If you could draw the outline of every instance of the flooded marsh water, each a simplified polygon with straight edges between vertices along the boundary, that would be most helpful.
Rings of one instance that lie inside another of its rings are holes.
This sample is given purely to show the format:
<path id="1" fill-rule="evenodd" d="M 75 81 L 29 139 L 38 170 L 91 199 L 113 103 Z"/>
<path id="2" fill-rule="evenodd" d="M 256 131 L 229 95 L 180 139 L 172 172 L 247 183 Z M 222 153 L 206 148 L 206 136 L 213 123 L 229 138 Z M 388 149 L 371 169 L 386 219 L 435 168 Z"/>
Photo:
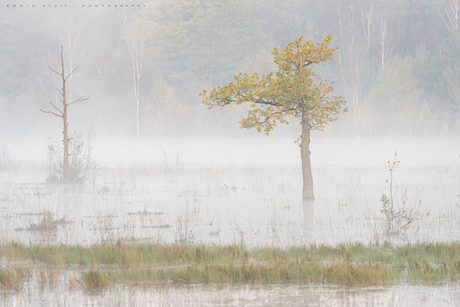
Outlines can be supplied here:
<path id="1" fill-rule="evenodd" d="M 394 285 L 363 287 L 348 287 L 329 285 L 274 285 L 264 286 L 192 285 L 181 286 L 165 285 L 147 285 L 135 287 L 129 285 L 112 287 L 108 289 L 88 289 L 74 288 L 69 290 L 64 283 L 53 286 L 45 286 L 38 288 L 32 283 L 28 283 L 21 291 L 7 294 L 3 293 L 0 306 L 457 306 L 460 302 L 460 288 L 458 283 L 446 283 L 431 285 Z"/>
<path id="2" fill-rule="evenodd" d="M 301 203 L 300 149 L 290 139 L 258 139 L 253 140 L 170 140 L 159 142 L 101 142 L 97 154 L 98 167 L 82 185 L 63 185 L 48 181 L 49 171 L 42 160 L 35 158 L 13 143 L 8 143 L 13 161 L 10 166 L 0 170 L 0 240 L 27 243 L 57 244 L 61 243 L 86 245 L 103 242 L 150 242 L 210 244 L 243 244 L 248 247 L 269 246 L 285 247 L 315 244 L 335 245 L 351 242 L 375 244 L 387 241 L 396 244 L 423 242 L 460 242 L 460 139 L 432 140 L 349 140 L 314 139 L 312 143 L 312 164 L 316 201 L 312 204 Z M 324 285 L 223 286 L 219 287 L 198 285 L 158 287 L 153 284 L 136 287 L 118 286 L 93 292 L 84 289 L 70 290 L 68 284 L 38 287 L 36 279 L 32 278 L 20 291 L 8 292 L 2 302 L 20 306 L 103 305 L 175 306 L 179 305 L 202 306 L 281 306 L 310 305 L 315 306 L 384 305 L 448 306 L 459 302 L 459 287 L 457 282 L 444 282 L 440 284 L 406 284 L 348 288 Z M 390 173 L 387 163 L 395 158 L 400 162 L 392 182 L 396 208 L 413 213 L 407 230 L 402 228 L 407 219 L 391 220 L 382 212 L 381 194 L 389 195 Z M 389 222 L 397 228 L 395 233 L 389 233 Z"/>

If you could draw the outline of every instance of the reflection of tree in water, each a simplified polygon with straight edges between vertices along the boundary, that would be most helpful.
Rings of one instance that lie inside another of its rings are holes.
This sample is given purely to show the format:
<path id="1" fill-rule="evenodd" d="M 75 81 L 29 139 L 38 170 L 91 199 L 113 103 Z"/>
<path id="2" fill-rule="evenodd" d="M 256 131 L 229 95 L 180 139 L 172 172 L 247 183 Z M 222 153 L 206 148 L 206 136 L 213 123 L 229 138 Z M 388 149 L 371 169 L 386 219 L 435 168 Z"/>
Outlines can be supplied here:
<path id="1" fill-rule="evenodd" d="M 303 199 L 302 207 L 303 209 L 303 214 L 304 218 L 303 225 L 302 239 L 304 239 L 306 244 L 307 243 L 312 243 L 313 222 L 314 220 L 314 200 L 310 199 Z"/>

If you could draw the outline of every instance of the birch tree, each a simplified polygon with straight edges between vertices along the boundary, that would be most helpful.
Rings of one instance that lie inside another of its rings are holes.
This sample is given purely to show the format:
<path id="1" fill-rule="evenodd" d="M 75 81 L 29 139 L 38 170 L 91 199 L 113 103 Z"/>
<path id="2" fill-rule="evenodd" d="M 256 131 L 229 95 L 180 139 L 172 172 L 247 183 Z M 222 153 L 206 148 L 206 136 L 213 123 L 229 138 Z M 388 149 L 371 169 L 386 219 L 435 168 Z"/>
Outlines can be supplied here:
<path id="1" fill-rule="evenodd" d="M 127 41 L 128 46 L 129 54 L 126 58 L 127 63 L 130 71 L 133 83 L 133 92 L 135 100 L 136 106 L 136 127 L 137 137 L 140 138 L 139 112 L 140 108 L 140 79 L 142 70 L 143 52 L 143 39 L 139 38 L 134 35 L 130 35 Z"/>

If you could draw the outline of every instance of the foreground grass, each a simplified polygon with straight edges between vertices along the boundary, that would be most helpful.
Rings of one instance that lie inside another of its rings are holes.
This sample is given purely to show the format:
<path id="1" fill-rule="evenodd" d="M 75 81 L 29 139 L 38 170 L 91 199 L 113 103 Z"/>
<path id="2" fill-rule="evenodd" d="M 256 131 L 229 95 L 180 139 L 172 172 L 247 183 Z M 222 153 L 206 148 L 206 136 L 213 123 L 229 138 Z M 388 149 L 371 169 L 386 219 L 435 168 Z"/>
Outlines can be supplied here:
<path id="1" fill-rule="evenodd" d="M 237 283 L 266 284 L 276 282 L 303 282 L 351 284 L 357 284 L 382 283 L 389 282 L 395 278 L 397 273 L 380 265 L 361 265 L 339 264 L 323 265 L 304 262 L 300 263 L 276 263 L 272 265 L 263 265 L 258 263 L 221 265 L 189 266 L 181 269 L 173 268 L 163 268 L 159 269 L 151 268 L 140 269 L 136 268 L 107 271 L 96 269 L 91 269 L 82 273 L 82 282 L 89 286 L 109 285 L 115 282 L 126 281 L 137 283 L 162 282 L 187 283 L 225 283 L 232 284 Z"/>
<path id="2" fill-rule="evenodd" d="M 346 244 L 335 247 L 313 245 L 286 249 L 272 248 L 262 248 L 248 249 L 242 245 L 216 246 L 173 244 L 136 243 L 124 244 L 120 241 L 115 243 L 96 244 L 91 246 L 49 245 L 25 245 L 12 242 L 0 244 L 0 255 L 10 263 L 27 262 L 42 267 L 70 265 L 77 265 L 80 276 L 79 282 L 89 287 L 109 285 L 121 282 L 139 283 L 160 282 L 189 283 L 193 282 L 206 283 L 264 283 L 291 282 L 334 283 L 343 284 L 366 284 L 385 283 L 400 280 L 435 281 L 460 279 L 460 243 L 423 243 L 411 245 L 395 246 L 388 244 L 377 246 L 365 246 L 361 244 Z M 30 276 L 30 270 L 21 265 L 14 268 L 0 267 L 0 288 L 16 288 L 20 279 Z M 45 280 L 51 274 L 41 274 Z"/>

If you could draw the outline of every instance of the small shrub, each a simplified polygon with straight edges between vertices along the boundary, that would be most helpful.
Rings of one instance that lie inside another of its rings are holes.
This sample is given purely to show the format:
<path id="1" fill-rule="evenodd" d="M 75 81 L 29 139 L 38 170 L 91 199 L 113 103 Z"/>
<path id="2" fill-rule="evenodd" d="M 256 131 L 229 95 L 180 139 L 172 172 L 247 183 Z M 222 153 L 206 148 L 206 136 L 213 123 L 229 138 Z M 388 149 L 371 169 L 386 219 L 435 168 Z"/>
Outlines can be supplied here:
<path id="1" fill-rule="evenodd" d="M 93 142 L 94 134 L 91 130 L 85 138 L 82 133 L 77 131 L 69 134 L 69 163 L 67 173 L 68 178 L 66 179 L 70 182 L 77 183 L 92 179 L 94 186 L 94 183 L 99 165 L 95 162 L 94 155 L 94 147 Z M 64 181 L 64 173 L 65 173 L 63 161 L 63 146 L 62 141 L 58 141 L 51 138 L 48 138 L 46 142 L 46 148 L 45 152 L 47 168 L 51 171 L 47 180 L 57 182 Z"/>
<path id="2" fill-rule="evenodd" d="M 407 231 L 414 220 L 415 214 L 414 207 L 409 210 L 402 209 L 396 210 L 391 200 L 384 194 L 383 194 L 380 200 L 382 208 L 380 211 L 385 217 L 387 224 L 387 233 L 393 235 L 403 235 Z M 405 205 L 407 200 L 407 191 L 406 189 L 400 201 Z"/>
<path id="3" fill-rule="evenodd" d="M 180 162 L 181 157 L 181 153 L 180 150 L 173 150 L 171 142 L 166 148 L 162 146 L 162 144 L 158 142 L 158 146 L 160 150 L 159 157 L 162 163 L 162 166 L 164 170 L 169 170 L 177 168 Z"/>

